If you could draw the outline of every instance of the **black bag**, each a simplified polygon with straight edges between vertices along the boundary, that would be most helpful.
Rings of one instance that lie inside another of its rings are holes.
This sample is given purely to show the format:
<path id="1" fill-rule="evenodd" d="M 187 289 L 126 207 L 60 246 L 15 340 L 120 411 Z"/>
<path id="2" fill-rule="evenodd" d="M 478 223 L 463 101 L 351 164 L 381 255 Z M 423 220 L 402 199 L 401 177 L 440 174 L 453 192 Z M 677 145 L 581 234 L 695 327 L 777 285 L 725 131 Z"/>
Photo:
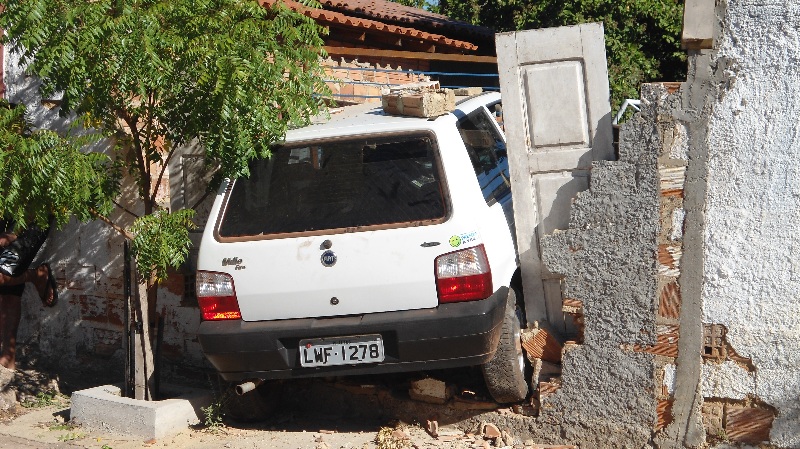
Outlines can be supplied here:
<path id="1" fill-rule="evenodd" d="M 22 275 L 28 268 L 48 236 L 49 228 L 42 229 L 37 226 L 33 225 L 24 230 L 15 241 L 0 250 L 0 272 L 15 277 Z"/>

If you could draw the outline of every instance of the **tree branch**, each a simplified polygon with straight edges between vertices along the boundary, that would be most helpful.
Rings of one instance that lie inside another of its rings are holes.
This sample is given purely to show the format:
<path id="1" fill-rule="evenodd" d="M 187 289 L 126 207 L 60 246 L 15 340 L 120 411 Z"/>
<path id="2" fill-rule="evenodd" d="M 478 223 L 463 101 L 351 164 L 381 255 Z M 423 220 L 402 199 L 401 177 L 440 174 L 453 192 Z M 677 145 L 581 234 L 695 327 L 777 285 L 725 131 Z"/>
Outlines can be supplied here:
<path id="1" fill-rule="evenodd" d="M 112 200 L 113 204 L 117 206 L 117 207 L 121 209 L 125 212 L 129 214 L 135 218 L 139 218 L 139 215 L 136 214 L 131 211 L 122 205 L 117 202 L 116 200 Z"/>
<path id="2" fill-rule="evenodd" d="M 152 194 L 150 198 L 151 202 L 155 203 L 157 194 L 158 194 L 160 187 L 160 182 L 163 177 L 167 167 L 175 151 L 174 145 L 168 153 L 166 158 L 162 162 L 162 166 L 158 177 L 158 181 L 153 189 Z"/>
<path id="3" fill-rule="evenodd" d="M 111 220 L 103 215 L 93 208 L 90 208 L 89 211 L 95 218 L 100 220 L 104 222 L 110 226 L 115 230 L 121 234 L 126 238 L 130 240 L 134 240 L 134 236 L 126 230 L 120 226 L 116 224 Z"/>
<path id="4" fill-rule="evenodd" d="M 152 181 L 150 177 L 150 172 L 145 160 L 140 139 L 139 129 L 137 128 L 138 120 L 134 117 L 130 116 L 123 110 L 123 119 L 129 127 L 131 131 L 132 140 L 140 173 L 139 186 L 140 190 L 140 194 L 145 203 L 145 215 L 152 213 L 152 203 L 150 200 L 150 188 Z"/>

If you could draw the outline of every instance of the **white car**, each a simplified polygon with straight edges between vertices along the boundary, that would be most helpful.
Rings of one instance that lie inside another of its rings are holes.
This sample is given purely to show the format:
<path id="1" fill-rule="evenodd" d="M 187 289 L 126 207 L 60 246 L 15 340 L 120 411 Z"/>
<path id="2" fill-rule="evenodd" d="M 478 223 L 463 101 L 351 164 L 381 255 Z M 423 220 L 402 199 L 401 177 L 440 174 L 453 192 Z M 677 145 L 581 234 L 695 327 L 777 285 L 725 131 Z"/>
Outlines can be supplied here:
<path id="1" fill-rule="evenodd" d="M 242 382 L 272 379 L 399 372 L 481 365 L 489 391 L 497 402 L 522 401 L 528 393 L 524 356 L 518 339 L 524 315 L 512 226 L 511 193 L 498 93 L 487 93 L 460 101 L 453 112 L 433 119 L 391 116 L 372 105 L 349 107 L 324 122 L 288 132 L 285 143 L 272 147 L 272 158 L 252 162 L 250 178 L 226 182 L 217 196 L 200 246 L 196 289 L 203 320 L 199 328 L 199 341 L 206 356 L 226 381 Z"/>

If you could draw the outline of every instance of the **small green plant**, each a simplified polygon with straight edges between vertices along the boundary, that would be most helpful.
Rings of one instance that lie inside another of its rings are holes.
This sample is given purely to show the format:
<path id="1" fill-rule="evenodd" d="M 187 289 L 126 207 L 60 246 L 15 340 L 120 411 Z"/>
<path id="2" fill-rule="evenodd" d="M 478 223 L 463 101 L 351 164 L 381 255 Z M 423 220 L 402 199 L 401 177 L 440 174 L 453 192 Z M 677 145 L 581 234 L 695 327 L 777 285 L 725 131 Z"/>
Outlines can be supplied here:
<path id="1" fill-rule="evenodd" d="M 60 402 L 60 394 L 55 391 L 45 391 L 37 393 L 33 399 L 28 399 L 21 403 L 22 406 L 26 408 L 41 408 L 59 404 Z"/>
<path id="2" fill-rule="evenodd" d="M 100 448 L 103 449 L 113 449 L 112 447 L 106 444 L 105 444 Z"/>
<path id="3" fill-rule="evenodd" d="M 70 423 L 63 423 L 59 424 L 50 425 L 49 430 L 54 431 L 69 431 L 73 430 L 77 427 L 76 426 Z"/>
<path id="4" fill-rule="evenodd" d="M 58 440 L 62 442 L 66 442 L 75 440 L 80 439 L 86 436 L 86 434 L 81 432 L 70 432 L 65 434 L 58 437 Z"/>
<path id="5" fill-rule="evenodd" d="M 204 417 L 203 425 L 204 425 L 206 431 L 215 434 L 219 432 L 224 428 L 223 419 L 223 409 L 227 398 L 225 394 L 220 394 L 216 396 L 214 401 L 206 407 L 201 407 Z"/>

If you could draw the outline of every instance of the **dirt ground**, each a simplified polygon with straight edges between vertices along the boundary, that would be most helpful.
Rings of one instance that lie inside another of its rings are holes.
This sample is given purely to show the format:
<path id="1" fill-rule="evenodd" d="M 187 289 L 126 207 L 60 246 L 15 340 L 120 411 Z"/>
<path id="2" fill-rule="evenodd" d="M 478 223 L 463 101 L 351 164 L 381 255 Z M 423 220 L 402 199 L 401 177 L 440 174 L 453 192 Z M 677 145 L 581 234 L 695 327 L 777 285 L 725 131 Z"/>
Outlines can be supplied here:
<path id="1" fill-rule="evenodd" d="M 478 375 L 470 369 L 428 373 L 446 383 L 455 396 L 443 406 L 410 399 L 408 392 L 409 385 L 425 375 L 420 373 L 386 376 L 302 380 L 268 384 L 260 393 L 267 398 L 272 410 L 266 420 L 254 423 L 240 423 L 227 415 L 218 416 L 216 421 L 210 419 L 173 437 L 157 441 L 144 441 L 134 437 L 73 425 L 69 420 L 69 392 L 93 380 L 83 377 L 80 381 L 58 379 L 42 369 L 19 369 L 15 383 L 20 403 L 14 413 L 0 413 L 0 448 L 84 448 L 107 449 L 158 448 L 227 448 L 324 449 L 477 448 L 502 447 L 522 449 L 544 447 L 511 432 L 499 423 L 511 416 L 521 419 L 530 411 L 519 406 L 504 408 L 488 400 Z M 482 435 L 493 433 L 484 424 L 498 422 L 499 436 Z M 438 431 L 431 432 L 431 422 L 437 423 Z"/>

